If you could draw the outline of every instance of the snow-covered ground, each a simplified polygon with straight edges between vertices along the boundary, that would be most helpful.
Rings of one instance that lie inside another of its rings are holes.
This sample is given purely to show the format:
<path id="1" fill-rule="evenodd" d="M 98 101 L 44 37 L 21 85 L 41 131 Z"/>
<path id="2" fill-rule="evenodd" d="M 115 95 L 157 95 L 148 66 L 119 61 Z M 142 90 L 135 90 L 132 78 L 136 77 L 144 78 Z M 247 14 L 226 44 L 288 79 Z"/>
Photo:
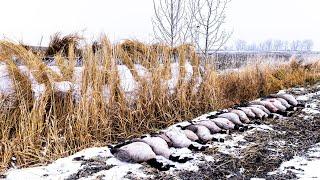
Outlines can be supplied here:
<path id="1" fill-rule="evenodd" d="M 290 160 L 282 163 L 279 169 L 275 172 L 271 172 L 270 174 L 279 173 L 288 173 L 288 171 L 290 171 L 296 174 L 298 178 L 303 179 L 320 179 L 320 173 L 319 169 L 320 165 L 320 143 L 318 143 L 308 150 L 308 151 L 305 155 L 301 156 L 297 156 Z"/>
<path id="2" fill-rule="evenodd" d="M 145 164 L 130 163 L 122 162 L 117 159 L 112 155 L 107 147 L 95 147 L 83 150 L 69 157 L 59 159 L 49 165 L 29 168 L 19 169 L 12 168 L 5 173 L 6 178 L 14 180 L 19 179 L 66 179 L 70 178 L 95 179 L 141 179 L 139 178 L 154 179 L 158 172 L 152 168 Z M 177 155 L 192 157 L 194 159 L 184 164 L 172 162 L 159 156 L 157 158 L 163 162 L 175 165 L 175 167 L 166 172 L 162 172 L 166 176 L 179 178 L 175 176 L 178 172 L 185 171 L 189 171 L 196 174 L 201 172 L 201 163 L 215 162 L 217 158 L 216 154 L 224 154 L 236 157 L 241 158 L 241 152 L 250 146 L 257 145 L 256 142 L 248 141 L 245 138 L 258 132 L 267 134 L 276 131 L 273 126 L 264 124 L 260 125 L 250 124 L 250 130 L 243 132 L 234 132 L 230 134 L 217 134 L 217 136 L 225 138 L 225 143 L 213 142 L 209 144 L 209 151 L 213 153 L 193 152 L 186 148 L 179 149 L 171 148 L 172 152 Z M 269 175 L 285 173 L 290 170 L 296 173 L 297 177 L 304 179 L 313 178 L 320 178 L 320 171 L 317 170 L 320 166 L 320 143 L 310 148 L 303 156 L 296 156 L 291 160 L 282 163 L 278 170 L 269 173 Z M 306 103 L 306 107 L 300 111 L 304 117 L 312 118 L 317 118 L 320 105 L 320 86 L 318 86 L 316 92 L 308 93 L 297 97 L 298 100 Z M 276 147 L 286 146 L 285 141 L 275 141 L 271 143 Z M 305 91 L 305 88 L 295 88 L 290 91 L 302 92 Z M 198 120 L 203 118 L 212 113 L 208 113 L 193 120 Z M 283 119 L 278 119 L 278 121 L 286 121 L 291 120 L 283 116 Z M 277 149 L 272 150 L 277 152 Z"/>

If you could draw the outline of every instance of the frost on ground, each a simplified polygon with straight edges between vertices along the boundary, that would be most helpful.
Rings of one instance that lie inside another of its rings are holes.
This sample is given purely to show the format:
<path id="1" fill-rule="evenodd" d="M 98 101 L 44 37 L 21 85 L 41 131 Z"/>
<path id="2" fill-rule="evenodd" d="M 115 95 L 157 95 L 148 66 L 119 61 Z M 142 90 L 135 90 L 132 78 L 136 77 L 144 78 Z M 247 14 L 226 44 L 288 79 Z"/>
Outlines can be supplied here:
<path id="1" fill-rule="evenodd" d="M 172 162 L 159 156 L 158 159 L 166 163 L 174 164 L 176 168 L 171 168 L 169 171 L 161 172 L 145 164 L 134 164 L 122 162 L 113 157 L 108 148 L 104 147 L 86 149 L 66 158 L 62 158 L 46 166 L 34 167 L 22 169 L 11 169 L 3 175 L 8 179 L 120 179 L 206 179 L 210 178 L 221 179 L 231 178 L 236 179 L 250 178 L 257 179 L 261 178 L 268 179 L 313 178 L 320 178 L 320 172 L 315 168 L 320 166 L 319 160 L 320 156 L 320 133 L 319 129 L 320 119 L 319 109 L 320 103 L 320 86 L 314 86 L 305 88 L 295 88 L 288 90 L 291 93 L 297 95 L 299 100 L 305 102 L 307 107 L 297 110 L 292 117 L 280 117 L 276 119 L 267 119 L 260 125 L 250 125 L 249 131 L 243 132 L 231 132 L 231 134 L 218 134 L 218 136 L 225 138 L 225 143 L 212 142 L 209 149 L 205 152 L 195 153 L 186 148 L 180 149 L 171 148 L 172 152 L 177 155 L 192 157 L 194 159 L 184 164 Z M 206 114 L 195 119 L 205 118 Z"/>

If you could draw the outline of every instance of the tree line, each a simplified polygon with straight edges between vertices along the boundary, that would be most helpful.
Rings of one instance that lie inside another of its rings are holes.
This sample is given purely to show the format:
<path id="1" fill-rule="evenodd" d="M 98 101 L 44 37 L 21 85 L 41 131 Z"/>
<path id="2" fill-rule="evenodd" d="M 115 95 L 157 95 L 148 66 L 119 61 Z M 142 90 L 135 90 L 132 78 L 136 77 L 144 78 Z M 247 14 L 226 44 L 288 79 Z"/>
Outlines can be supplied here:
<path id="1" fill-rule="evenodd" d="M 249 43 L 243 40 L 238 40 L 231 46 L 223 48 L 226 50 L 247 51 L 294 51 L 309 52 L 313 50 L 313 45 L 314 45 L 313 41 L 309 39 L 303 40 L 296 40 L 292 41 L 278 40 L 271 39 L 260 42 Z"/>

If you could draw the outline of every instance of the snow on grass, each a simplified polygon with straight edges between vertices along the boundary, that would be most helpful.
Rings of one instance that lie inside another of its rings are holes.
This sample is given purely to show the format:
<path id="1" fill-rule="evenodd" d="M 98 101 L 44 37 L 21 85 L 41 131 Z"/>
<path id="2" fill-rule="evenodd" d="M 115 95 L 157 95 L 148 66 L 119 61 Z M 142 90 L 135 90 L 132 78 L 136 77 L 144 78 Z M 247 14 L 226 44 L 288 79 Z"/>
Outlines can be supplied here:
<path id="1" fill-rule="evenodd" d="M 62 81 L 60 82 L 53 82 L 53 87 L 56 92 L 69 92 L 73 90 L 73 83 L 72 83 L 68 81 Z"/>
<path id="2" fill-rule="evenodd" d="M 71 91 L 72 95 L 76 102 L 79 102 L 81 99 L 81 90 L 84 67 L 74 67 L 74 72 L 72 82 L 69 81 L 53 82 L 53 89 L 61 93 L 66 93 Z M 139 87 L 139 82 L 135 79 L 130 70 L 126 65 L 117 65 L 117 68 L 120 80 L 120 88 L 124 91 L 129 102 L 136 97 L 135 93 Z M 0 95 L 6 96 L 11 95 L 15 93 L 13 81 L 10 76 L 6 65 L 1 63 L 0 68 Z M 30 80 L 33 93 L 35 99 L 38 99 L 43 93 L 44 95 L 46 89 L 44 84 L 39 84 L 35 78 L 30 70 L 25 66 L 18 66 L 19 70 Z M 171 79 L 162 81 L 164 84 L 168 84 L 171 93 L 173 93 L 178 83 L 180 66 L 179 63 L 171 63 Z M 150 81 L 151 74 L 148 69 L 139 64 L 135 64 L 134 67 L 139 77 Z M 184 82 L 188 82 L 191 80 L 193 72 L 192 65 L 187 61 L 185 65 L 186 74 L 183 78 Z M 103 89 L 103 96 L 106 101 L 110 98 L 110 89 L 108 85 L 105 85 Z M 197 77 L 194 91 L 198 91 L 200 85 L 202 81 L 201 77 Z M 58 74 L 62 75 L 61 71 L 58 66 L 47 66 L 52 70 Z M 89 91 L 87 92 L 89 99 L 91 95 L 90 91 L 90 87 L 88 87 Z"/>
<path id="3" fill-rule="evenodd" d="M 13 80 L 11 79 L 8 71 L 7 66 L 3 65 L 0 65 L 0 93 L 3 95 L 9 95 L 15 93 L 14 88 Z"/>

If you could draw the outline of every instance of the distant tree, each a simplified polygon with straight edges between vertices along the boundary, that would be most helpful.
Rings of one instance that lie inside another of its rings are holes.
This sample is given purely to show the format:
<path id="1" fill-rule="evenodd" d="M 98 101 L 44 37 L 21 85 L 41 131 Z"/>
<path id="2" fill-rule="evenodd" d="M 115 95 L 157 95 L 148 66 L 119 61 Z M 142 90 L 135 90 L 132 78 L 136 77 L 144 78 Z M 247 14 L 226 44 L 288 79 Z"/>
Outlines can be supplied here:
<path id="1" fill-rule="evenodd" d="M 272 50 L 275 51 L 280 51 L 284 49 L 283 46 L 284 42 L 283 44 L 283 41 L 279 40 L 274 40 L 273 42 L 273 46 Z"/>
<path id="2" fill-rule="evenodd" d="M 211 49 L 216 51 L 220 49 L 226 42 L 229 39 L 230 35 L 224 28 L 225 21 L 226 17 L 226 9 L 227 5 L 231 0 L 190 0 L 189 5 L 193 27 L 192 31 L 193 31 L 192 35 L 198 49 L 200 49 L 207 59 L 209 54 L 208 54 Z"/>
<path id="3" fill-rule="evenodd" d="M 239 51 L 243 51 L 246 50 L 247 42 L 243 40 L 237 40 L 235 43 L 235 50 Z"/>
<path id="4" fill-rule="evenodd" d="M 154 35 L 155 35 L 156 39 L 167 44 L 168 44 L 172 47 L 185 42 L 188 30 L 188 25 L 186 21 L 186 5 L 185 0 L 153 0 L 154 10 L 154 16 L 152 19 Z"/>
<path id="5" fill-rule="evenodd" d="M 304 48 L 302 49 L 305 51 L 312 51 L 313 47 L 314 44 L 312 40 L 304 40 L 302 43 Z"/>
<path id="6" fill-rule="evenodd" d="M 301 46 L 301 41 L 297 40 L 295 40 L 291 42 L 291 49 L 289 50 L 294 51 L 299 51 Z"/>
<path id="7" fill-rule="evenodd" d="M 290 42 L 281 40 L 274 40 L 270 39 L 265 41 L 264 41 L 257 44 L 255 43 L 250 43 L 250 44 L 243 40 L 238 40 L 236 41 L 234 46 L 234 50 L 243 51 L 312 51 L 313 47 L 313 41 L 311 40 L 302 40 L 304 41 L 299 40 L 295 40 Z"/>

